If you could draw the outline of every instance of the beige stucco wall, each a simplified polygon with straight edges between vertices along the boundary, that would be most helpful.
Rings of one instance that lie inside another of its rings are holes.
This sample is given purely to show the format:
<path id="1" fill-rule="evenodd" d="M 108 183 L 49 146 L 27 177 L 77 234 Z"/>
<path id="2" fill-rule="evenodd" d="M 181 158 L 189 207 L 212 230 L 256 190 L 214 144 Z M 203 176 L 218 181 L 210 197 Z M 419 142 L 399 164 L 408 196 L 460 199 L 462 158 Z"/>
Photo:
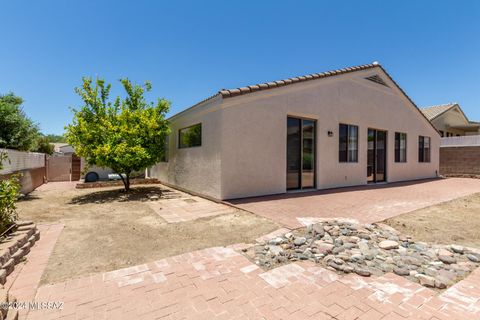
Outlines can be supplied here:
<path id="1" fill-rule="evenodd" d="M 439 151 L 440 137 L 433 127 L 397 88 L 379 68 L 375 68 L 337 76 L 300 83 L 225 99 L 219 96 L 171 118 L 172 131 L 169 148 L 169 161 L 150 168 L 149 175 L 169 184 L 219 199 L 228 199 L 286 192 L 286 126 L 287 116 L 298 116 L 317 120 L 317 138 L 316 180 L 317 188 L 329 188 L 367 184 L 367 131 L 369 127 L 388 131 L 387 162 L 387 182 L 436 177 L 439 166 Z M 338 163 L 338 127 L 339 123 L 359 125 L 359 163 Z M 202 122 L 202 146 L 178 150 L 178 129 Z M 394 135 L 395 131 L 407 133 L 407 163 L 394 163 Z M 418 135 L 431 136 L 431 163 L 418 163 Z M 389 84 L 390 88 L 363 79 L 377 73 Z M 333 138 L 326 135 L 329 130 L 334 132 Z"/>
<path id="2" fill-rule="evenodd" d="M 222 127 L 220 103 L 222 98 L 218 97 L 204 103 L 186 112 L 181 113 L 171 118 L 171 127 L 172 131 L 169 138 L 169 161 L 159 163 L 155 166 L 149 169 L 149 176 L 158 179 L 163 182 L 212 197 L 217 199 L 221 199 L 221 161 L 220 157 L 221 131 Z M 198 147 L 186 148 L 178 149 L 178 130 L 198 123 L 202 123 L 202 145 Z"/>
<path id="3" fill-rule="evenodd" d="M 302 83 L 226 99 L 223 104 L 222 121 L 223 130 L 222 141 L 222 197 L 227 199 L 286 192 L 286 121 L 288 115 L 317 119 L 317 188 L 330 188 L 366 184 L 367 152 L 367 131 L 369 127 L 388 131 L 387 182 L 436 177 L 438 170 L 438 152 L 440 140 L 438 133 L 404 96 L 390 83 L 390 88 L 365 80 L 364 77 L 378 73 L 388 82 L 387 76 L 378 68 Z M 359 163 L 338 163 L 338 127 L 339 123 L 359 125 Z M 394 135 L 395 131 L 407 133 L 407 163 L 394 163 Z M 431 136 L 432 150 L 430 163 L 418 163 L 418 135 Z M 326 135 L 329 130 L 334 132 L 333 138 Z"/>

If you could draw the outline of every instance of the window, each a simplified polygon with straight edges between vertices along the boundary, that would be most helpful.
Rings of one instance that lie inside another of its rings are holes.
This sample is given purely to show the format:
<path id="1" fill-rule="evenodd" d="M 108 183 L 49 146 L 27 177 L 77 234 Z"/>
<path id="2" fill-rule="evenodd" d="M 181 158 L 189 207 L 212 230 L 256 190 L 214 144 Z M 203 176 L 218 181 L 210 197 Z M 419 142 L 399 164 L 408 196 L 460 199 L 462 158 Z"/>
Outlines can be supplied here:
<path id="1" fill-rule="evenodd" d="M 406 133 L 402 133 L 396 132 L 395 135 L 395 162 L 407 162 L 406 155 L 407 137 Z"/>
<path id="2" fill-rule="evenodd" d="M 444 131 L 440 130 L 439 129 L 440 136 L 443 137 L 444 137 Z"/>
<path id="3" fill-rule="evenodd" d="M 165 137 L 164 146 L 164 152 L 163 154 L 160 158 L 160 162 L 168 162 L 169 160 L 169 136 L 167 136 Z"/>
<path id="4" fill-rule="evenodd" d="M 179 132 L 179 148 L 185 148 L 201 146 L 202 140 L 202 128 L 201 123 L 199 123 L 186 128 L 180 129 Z"/>
<path id="5" fill-rule="evenodd" d="M 419 162 L 430 162 L 430 137 L 420 136 L 419 137 L 419 156 L 418 158 Z"/>
<path id="6" fill-rule="evenodd" d="M 353 125 L 339 124 L 339 162 L 358 162 L 358 126 Z"/>

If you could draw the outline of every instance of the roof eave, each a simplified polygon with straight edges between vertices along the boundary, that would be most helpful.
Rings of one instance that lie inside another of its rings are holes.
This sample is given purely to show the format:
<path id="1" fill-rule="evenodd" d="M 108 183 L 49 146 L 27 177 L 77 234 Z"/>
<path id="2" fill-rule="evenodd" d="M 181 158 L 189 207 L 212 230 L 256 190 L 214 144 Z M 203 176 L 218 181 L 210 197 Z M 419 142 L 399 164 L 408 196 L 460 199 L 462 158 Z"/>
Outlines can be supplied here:
<path id="1" fill-rule="evenodd" d="M 340 69 L 319 73 L 310 74 L 302 76 L 294 77 L 289 78 L 265 83 L 261 83 L 254 85 L 244 87 L 240 87 L 231 89 L 223 89 L 218 92 L 224 98 L 229 98 L 259 91 L 277 88 L 296 83 L 304 82 L 348 73 L 380 67 L 381 68 L 380 64 L 376 63 L 370 63 L 372 64 L 367 64 Z"/>

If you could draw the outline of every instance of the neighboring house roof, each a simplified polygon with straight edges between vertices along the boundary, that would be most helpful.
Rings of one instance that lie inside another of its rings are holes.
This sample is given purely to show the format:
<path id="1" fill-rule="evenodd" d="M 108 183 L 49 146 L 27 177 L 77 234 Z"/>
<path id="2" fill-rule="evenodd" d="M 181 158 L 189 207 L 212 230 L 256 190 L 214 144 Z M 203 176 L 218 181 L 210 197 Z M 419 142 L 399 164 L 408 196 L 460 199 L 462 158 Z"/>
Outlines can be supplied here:
<path id="1" fill-rule="evenodd" d="M 421 110 L 428 120 L 432 120 L 456 106 L 459 106 L 458 103 L 446 103 L 448 104 L 436 105 L 422 108 Z"/>
<path id="2" fill-rule="evenodd" d="M 180 112 L 170 117 L 170 119 L 201 105 L 204 103 L 217 97 L 228 98 L 264 90 L 272 89 L 301 82 L 309 81 L 358 71 L 376 68 L 380 68 L 383 72 L 390 80 L 418 111 L 437 132 L 438 131 L 424 114 L 420 110 L 420 109 L 413 101 L 388 73 L 378 62 L 373 62 L 373 63 L 333 70 L 321 73 L 316 73 L 269 82 L 230 89 L 222 89 L 215 94 Z"/>
<path id="3" fill-rule="evenodd" d="M 66 143 L 49 143 L 52 144 L 54 146 L 54 150 L 55 152 L 59 152 L 61 151 L 60 149 L 65 146 L 67 146 L 70 144 Z"/>
<path id="4" fill-rule="evenodd" d="M 64 153 L 74 153 L 74 149 L 73 146 L 72 146 L 68 144 L 65 145 L 60 147 L 60 151 Z"/>

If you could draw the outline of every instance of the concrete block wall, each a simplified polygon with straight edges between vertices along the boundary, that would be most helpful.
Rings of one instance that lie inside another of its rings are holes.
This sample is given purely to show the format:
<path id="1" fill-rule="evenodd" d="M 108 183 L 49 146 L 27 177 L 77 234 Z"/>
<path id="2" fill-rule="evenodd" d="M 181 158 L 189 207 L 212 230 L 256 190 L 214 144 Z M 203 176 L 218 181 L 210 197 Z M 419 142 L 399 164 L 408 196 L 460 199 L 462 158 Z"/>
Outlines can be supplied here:
<path id="1" fill-rule="evenodd" d="M 8 160 L 4 161 L 2 170 L 0 170 L 0 175 L 10 174 L 11 173 L 20 171 L 25 169 L 29 169 L 45 167 L 45 154 L 41 153 L 29 152 L 20 151 L 8 149 L 0 149 L 0 151 L 7 154 Z"/>
<path id="2" fill-rule="evenodd" d="M 13 174 L 19 175 L 20 185 L 21 183 L 21 188 L 20 192 L 23 194 L 27 194 L 34 190 L 45 182 L 46 171 L 45 167 L 40 167 L 42 168 L 37 168 L 20 170 L 10 174 L 0 175 L 0 180 L 6 179 L 10 178 Z"/>
<path id="3" fill-rule="evenodd" d="M 457 147 L 440 147 L 440 174 L 445 175 L 471 175 L 480 176 L 480 146 L 461 146 Z"/>

